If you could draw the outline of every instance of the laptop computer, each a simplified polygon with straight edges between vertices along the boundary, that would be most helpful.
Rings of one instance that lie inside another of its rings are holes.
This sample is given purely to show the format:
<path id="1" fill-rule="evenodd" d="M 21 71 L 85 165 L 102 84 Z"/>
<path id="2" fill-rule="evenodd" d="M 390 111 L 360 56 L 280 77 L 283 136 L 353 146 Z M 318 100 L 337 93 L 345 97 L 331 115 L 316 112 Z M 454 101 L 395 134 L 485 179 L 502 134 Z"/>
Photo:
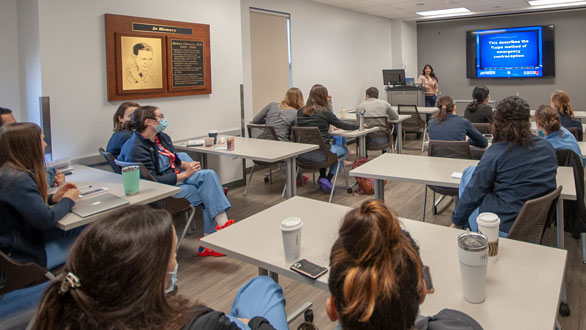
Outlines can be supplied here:
<path id="1" fill-rule="evenodd" d="M 75 214 L 83 218 L 97 214 L 129 203 L 128 201 L 124 199 L 114 195 L 110 193 L 105 193 L 82 199 L 78 199 L 72 211 Z"/>

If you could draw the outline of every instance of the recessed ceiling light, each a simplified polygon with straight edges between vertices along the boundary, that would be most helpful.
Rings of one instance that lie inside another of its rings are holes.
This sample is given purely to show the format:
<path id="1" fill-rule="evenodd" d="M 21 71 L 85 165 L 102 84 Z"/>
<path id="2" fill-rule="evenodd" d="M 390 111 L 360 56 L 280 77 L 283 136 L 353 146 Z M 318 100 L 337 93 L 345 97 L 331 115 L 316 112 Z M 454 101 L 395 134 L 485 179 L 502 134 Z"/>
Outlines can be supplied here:
<path id="1" fill-rule="evenodd" d="M 568 4 L 578 2 L 585 2 L 581 0 L 531 0 L 527 2 L 532 6 L 552 5 L 559 4 Z"/>
<path id="2" fill-rule="evenodd" d="M 448 9 L 436 10 L 417 12 L 415 13 L 421 16 L 443 16 L 448 15 L 463 14 L 470 13 L 470 11 L 463 7 L 459 7 L 461 8 L 452 8 Z"/>

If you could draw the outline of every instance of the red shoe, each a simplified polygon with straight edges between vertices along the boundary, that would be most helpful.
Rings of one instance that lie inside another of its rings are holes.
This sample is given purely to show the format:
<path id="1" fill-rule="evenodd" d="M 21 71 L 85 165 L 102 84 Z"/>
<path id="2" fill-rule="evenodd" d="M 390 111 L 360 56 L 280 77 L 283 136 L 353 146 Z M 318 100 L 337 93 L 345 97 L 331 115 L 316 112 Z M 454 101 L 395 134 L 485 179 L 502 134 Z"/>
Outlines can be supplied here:
<path id="1" fill-rule="evenodd" d="M 225 255 L 205 247 L 201 246 L 199 246 L 197 254 L 201 257 L 212 256 L 217 257 L 221 257 L 225 256 Z M 201 238 L 198 238 L 198 242 L 200 239 Z"/>
<path id="2" fill-rule="evenodd" d="M 310 177 L 306 175 L 302 175 L 302 179 L 297 179 L 296 182 L 297 185 L 300 185 L 304 184 L 309 181 Z"/>
<path id="3" fill-rule="evenodd" d="M 235 223 L 235 220 L 234 219 L 230 219 L 222 226 L 217 226 L 215 227 L 216 231 L 218 231 L 227 227 Z"/>

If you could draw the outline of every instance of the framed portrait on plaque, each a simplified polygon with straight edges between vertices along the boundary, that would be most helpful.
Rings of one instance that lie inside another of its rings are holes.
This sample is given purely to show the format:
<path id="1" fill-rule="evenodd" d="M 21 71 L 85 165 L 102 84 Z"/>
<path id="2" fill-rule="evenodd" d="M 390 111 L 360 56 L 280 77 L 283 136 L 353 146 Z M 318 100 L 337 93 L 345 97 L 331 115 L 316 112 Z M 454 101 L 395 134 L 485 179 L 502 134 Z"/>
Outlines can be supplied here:
<path id="1" fill-rule="evenodd" d="M 132 93 L 140 93 L 162 91 L 165 89 L 166 82 L 165 71 L 165 64 L 164 39 L 161 37 L 149 37 L 133 35 L 125 35 L 119 34 L 117 40 L 118 59 L 119 63 L 117 72 L 119 93 L 123 94 Z"/>

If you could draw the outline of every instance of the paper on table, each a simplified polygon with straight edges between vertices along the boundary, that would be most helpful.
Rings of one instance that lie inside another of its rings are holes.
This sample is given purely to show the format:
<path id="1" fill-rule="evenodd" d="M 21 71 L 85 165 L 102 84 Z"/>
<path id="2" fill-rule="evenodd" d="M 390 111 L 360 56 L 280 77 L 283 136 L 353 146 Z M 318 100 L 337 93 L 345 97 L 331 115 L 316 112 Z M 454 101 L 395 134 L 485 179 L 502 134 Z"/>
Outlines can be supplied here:
<path id="1" fill-rule="evenodd" d="M 451 175 L 452 178 L 457 179 L 461 179 L 462 177 L 462 173 L 460 172 L 453 172 Z"/>
<path id="2" fill-rule="evenodd" d="M 227 150 L 227 147 L 225 146 L 221 147 L 216 147 L 215 150 Z"/>

